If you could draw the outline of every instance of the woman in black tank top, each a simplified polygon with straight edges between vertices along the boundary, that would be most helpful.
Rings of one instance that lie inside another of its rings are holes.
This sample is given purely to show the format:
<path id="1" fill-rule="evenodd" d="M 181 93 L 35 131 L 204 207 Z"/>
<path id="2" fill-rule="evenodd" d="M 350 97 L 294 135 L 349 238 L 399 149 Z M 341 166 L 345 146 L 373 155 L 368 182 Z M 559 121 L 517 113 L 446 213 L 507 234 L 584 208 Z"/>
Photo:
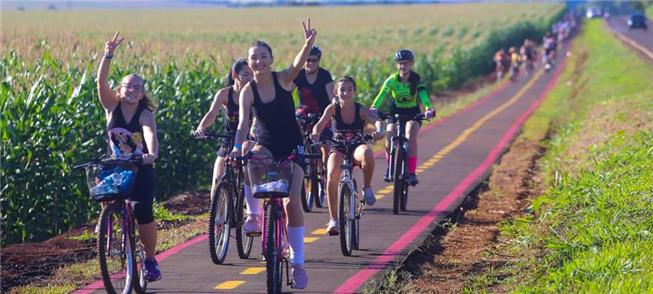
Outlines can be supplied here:
<path id="1" fill-rule="evenodd" d="M 223 110 L 223 122 L 225 133 L 235 133 L 237 129 L 239 117 L 239 106 L 237 103 L 241 89 L 252 80 L 253 76 L 252 70 L 248 67 L 246 59 L 242 58 L 234 62 L 227 76 L 227 87 L 220 89 L 216 94 L 208 112 L 204 116 L 196 129 L 193 133 L 194 137 L 201 138 L 204 136 L 206 129 L 213 125 L 220 111 Z M 211 191 L 214 191 L 217 180 L 224 174 L 224 160 L 231 150 L 222 146 L 218 152 L 217 157 L 214 165 Z M 247 139 L 243 144 L 243 148 L 246 152 L 250 150 L 254 143 Z M 246 196 L 251 196 L 249 186 L 245 187 Z"/>
<path id="2" fill-rule="evenodd" d="M 98 71 L 98 87 L 99 99 L 105 111 L 106 117 L 110 151 L 112 155 L 119 156 L 142 155 L 144 165 L 139 168 L 132 194 L 129 199 L 133 204 L 135 216 L 138 223 L 139 236 L 144 246 L 146 257 L 145 263 L 146 271 L 146 278 L 150 281 L 155 281 L 161 278 L 161 274 L 154 256 L 156 252 L 156 236 L 157 224 L 153 216 L 153 205 L 155 186 L 155 176 L 153 164 L 158 155 L 158 141 L 156 133 L 156 125 L 153 113 L 154 107 L 150 100 L 144 93 L 144 80 L 137 75 L 133 74 L 125 76 L 121 81 L 115 92 L 111 90 L 108 81 L 108 76 L 111 59 L 116 48 L 124 40 L 116 34 L 113 39 L 106 42 L 104 55 Z"/>
<path id="3" fill-rule="evenodd" d="M 311 26 L 309 19 L 307 24 L 303 22 L 305 43 L 289 68 L 275 73 L 271 68 L 273 61 L 272 49 L 266 43 L 259 41 L 253 42 L 248 51 L 248 63 L 254 74 L 254 80 L 244 87 L 240 95 L 240 118 L 232 157 L 242 154 L 242 143 L 249 128 L 249 123 L 244 114 L 249 112 L 252 107 L 257 121 L 257 142 L 252 151 L 259 157 L 267 157 L 277 159 L 281 159 L 288 156 L 301 142 L 301 135 L 294 113 L 294 105 L 291 94 L 293 81 L 302 68 L 314 43 L 317 33 Z M 304 230 L 303 213 L 299 199 L 304 175 L 302 168 L 295 164 L 289 198 L 285 205 L 288 220 L 287 229 L 294 288 L 302 289 L 306 287 L 308 280 L 304 267 Z"/>
<path id="4" fill-rule="evenodd" d="M 356 93 L 355 81 L 350 77 L 346 76 L 337 81 L 335 91 L 338 101 L 328 106 L 320 120 L 314 127 L 311 137 L 315 141 L 319 140 L 320 135 L 329 122 L 333 120 L 334 141 L 355 141 L 362 140 L 366 123 L 374 123 L 377 131 L 372 134 L 377 140 L 383 137 L 383 129 L 382 122 L 368 109 L 353 100 Z M 341 166 L 344 159 L 344 150 L 335 145 L 330 154 L 327 164 L 327 194 L 330 218 L 326 231 L 331 235 L 338 235 L 337 210 L 338 195 L 337 191 L 341 173 Z M 364 176 L 363 194 L 367 204 L 372 206 L 375 202 L 375 197 L 371 185 L 371 180 L 373 176 L 374 166 L 373 152 L 367 144 L 362 143 L 354 149 L 352 156 L 355 162 L 361 166 Z"/>

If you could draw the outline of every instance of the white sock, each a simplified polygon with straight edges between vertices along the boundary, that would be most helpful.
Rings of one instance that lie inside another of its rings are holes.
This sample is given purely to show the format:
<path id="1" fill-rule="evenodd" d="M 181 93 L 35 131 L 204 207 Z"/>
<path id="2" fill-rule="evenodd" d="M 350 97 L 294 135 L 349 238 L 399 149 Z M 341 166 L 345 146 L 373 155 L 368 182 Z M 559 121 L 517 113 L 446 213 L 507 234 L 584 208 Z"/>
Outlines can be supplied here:
<path id="1" fill-rule="evenodd" d="M 245 199 L 247 206 L 247 213 L 250 214 L 260 215 L 259 212 L 260 208 L 260 204 L 259 199 L 254 198 L 251 189 L 252 188 L 248 185 L 244 185 L 244 191 Z"/>
<path id="2" fill-rule="evenodd" d="M 296 265 L 304 265 L 304 226 L 296 227 L 292 227 L 288 226 L 287 228 L 288 238 L 290 250 L 290 260 L 291 264 Z"/>

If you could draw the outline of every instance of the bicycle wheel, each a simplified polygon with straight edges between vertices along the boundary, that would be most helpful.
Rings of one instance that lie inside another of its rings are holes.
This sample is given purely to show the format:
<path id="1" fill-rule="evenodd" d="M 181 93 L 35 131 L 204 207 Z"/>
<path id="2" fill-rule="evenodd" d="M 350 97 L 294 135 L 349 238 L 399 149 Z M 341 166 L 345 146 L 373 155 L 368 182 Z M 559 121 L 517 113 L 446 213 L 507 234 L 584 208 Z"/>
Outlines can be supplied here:
<path id="1" fill-rule="evenodd" d="M 129 230 L 128 225 L 123 220 L 121 211 L 122 207 L 113 203 L 105 206 L 100 215 L 100 230 L 98 238 L 98 253 L 101 273 L 105 289 L 108 293 L 131 293 L 132 283 L 136 274 L 136 266 L 132 240 L 129 236 Z"/>
<path id="2" fill-rule="evenodd" d="M 353 192 L 347 183 L 342 183 L 339 188 L 338 207 L 338 217 L 340 234 L 340 244 L 342 254 L 350 257 L 353 249 L 353 237 L 354 230 L 353 226 L 354 214 L 352 213 L 354 210 L 352 201 Z"/>
<path id="3" fill-rule="evenodd" d="M 395 149 L 395 153 L 394 160 L 395 158 L 394 169 L 394 173 L 393 177 L 394 181 L 393 196 L 393 214 L 397 215 L 399 211 L 400 201 L 404 188 L 404 184 L 405 156 L 405 152 L 404 148 L 400 147 Z"/>
<path id="4" fill-rule="evenodd" d="M 407 201 L 409 185 L 408 184 L 405 180 L 401 191 L 400 208 L 401 211 L 406 211 Z"/>
<path id="5" fill-rule="evenodd" d="M 133 284 L 134 289 L 136 293 L 141 294 L 145 294 L 147 289 L 146 269 L 144 264 L 145 258 L 145 253 L 143 245 L 139 242 L 136 241 L 132 244 L 137 244 L 135 253 L 137 269 L 137 275 Z"/>
<path id="6" fill-rule="evenodd" d="M 311 194 L 312 187 L 311 189 L 312 182 L 310 178 L 311 177 L 305 177 L 303 181 L 303 188 L 301 191 L 301 202 L 304 212 L 311 212 L 312 210 L 312 200 L 311 198 L 310 200 Z M 307 167 L 307 173 L 310 174 L 311 172 L 311 168 L 309 164 Z"/>
<path id="7" fill-rule="evenodd" d="M 264 255 L 266 262 L 267 292 L 270 293 L 281 293 L 282 270 L 281 265 L 282 256 L 279 256 L 280 252 L 280 242 L 279 238 L 281 234 L 277 227 L 277 208 L 275 203 L 268 203 L 266 208 L 265 217 L 265 222 L 264 242 L 265 246 L 264 251 Z"/>
<path id="8" fill-rule="evenodd" d="M 246 259 L 249 258 L 251 252 L 253 241 L 253 236 L 247 236 L 243 227 L 244 221 L 243 221 L 246 214 L 246 208 L 244 204 L 244 188 L 241 186 L 240 192 L 237 197 L 236 204 L 234 210 L 235 215 L 237 219 L 236 234 L 236 243 L 239 257 L 242 259 Z"/>
<path id="9" fill-rule="evenodd" d="M 231 204 L 231 200 L 228 186 L 226 182 L 221 181 L 217 186 L 212 194 L 210 216 L 208 232 L 209 232 L 209 248 L 212 261 L 216 264 L 222 264 L 225 260 L 229 243 L 229 233 L 230 229 L 229 218 L 229 207 Z"/>
<path id="10" fill-rule="evenodd" d="M 352 201 L 354 209 L 354 219 L 352 225 L 352 248 L 355 250 L 359 250 L 360 240 L 360 219 L 362 212 L 362 204 L 358 197 L 358 193 L 357 192 L 354 194 L 352 194 Z M 358 191 L 357 186 L 356 180 L 353 178 L 354 187 L 354 191 Z"/>

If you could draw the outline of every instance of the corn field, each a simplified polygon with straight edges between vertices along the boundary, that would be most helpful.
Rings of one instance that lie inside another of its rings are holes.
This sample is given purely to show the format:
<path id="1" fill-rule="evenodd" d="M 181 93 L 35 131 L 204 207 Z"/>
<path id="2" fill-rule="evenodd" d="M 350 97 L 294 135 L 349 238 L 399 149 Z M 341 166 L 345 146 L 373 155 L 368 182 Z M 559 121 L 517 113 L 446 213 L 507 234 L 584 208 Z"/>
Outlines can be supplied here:
<path id="1" fill-rule="evenodd" d="M 73 171 L 72 166 L 106 153 L 105 117 L 96 92 L 96 73 L 102 44 L 113 34 L 95 21 L 84 27 L 64 28 L 56 15 L 31 15 L 35 19 L 51 18 L 53 28 L 30 27 L 22 17 L 3 12 L 3 30 L 0 66 L 0 83 L 1 189 L 2 244 L 41 240 L 88 221 L 98 214 L 99 206 L 89 199 L 82 171 Z M 292 18 L 305 12 L 295 7 L 269 13 L 291 14 L 292 23 L 278 25 L 276 32 L 264 31 L 265 24 L 250 24 L 251 31 L 237 25 L 222 28 L 225 32 L 212 37 L 210 32 L 200 30 L 188 36 L 174 33 L 167 35 L 149 31 L 121 30 L 134 38 L 114 58 L 110 80 L 113 85 L 128 73 L 136 73 L 146 78 L 146 91 L 157 103 L 156 117 L 160 147 L 157 163 L 157 199 L 161 200 L 177 193 L 209 185 L 215 145 L 194 141 L 189 135 L 210 105 L 214 93 L 221 88 L 231 59 L 245 54 L 247 46 L 260 33 L 275 48 L 276 67 L 285 67 L 284 61 L 290 62 L 301 41 L 300 24 Z M 492 55 L 499 48 L 521 44 L 525 36 L 538 41 L 551 23 L 563 13 L 563 6 L 546 4 L 513 5 L 523 10 L 511 8 L 483 14 L 484 20 L 472 15 L 466 25 L 450 19 L 450 25 L 421 22 L 412 26 L 392 26 L 392 12 L 406 7 L 374 7 L 389 21 L 387 26 L 373 26 L 362 19 L 363 24 L 349 28 L 338 27 L 349 14 L 354 15 L 359 7 L 341 8 L 351 14 L 333 13 L 321 24 L 325 29 L 318 42 L 325 52 L 322 65 L 338 76 L 348 74 L 357 80 L 359 102 L 369 104 L 385 79 L 394 69 L 390 56 L 398 47 L 412 47 L 417 53 L 416 68 L 432 92 L 454 88 L 472 78 L 493 71 Z M 460 6 L 478 8 L 486 3 Z M 464 9 L 457 18 L 466 18 Z M 428 11 L 438 6 L 422 6 Z M 252 9 L 256 14 L 266 10 Z"/>

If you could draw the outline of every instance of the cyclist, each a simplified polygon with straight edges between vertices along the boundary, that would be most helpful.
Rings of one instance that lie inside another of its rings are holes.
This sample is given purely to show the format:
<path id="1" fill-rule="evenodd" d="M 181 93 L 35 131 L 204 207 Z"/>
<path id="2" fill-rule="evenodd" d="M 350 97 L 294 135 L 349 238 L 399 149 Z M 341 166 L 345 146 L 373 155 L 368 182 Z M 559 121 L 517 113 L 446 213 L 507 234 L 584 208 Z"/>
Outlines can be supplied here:
<path id="1" fill-rule="evenodd" d="M 548 32 L 547 32 L 544 38 L 543 43 L 544 51 L 543 62 L 545 65 L 552 65 L 555 59 L 557 46 L 557 42 L 556 38 L 552 33 Z"/>
<path id="2" fill-rule="evenodd" d="M 532 74 L 533 68 L 534 70 L 535 50 L 534 45 L 532 41 L 529 38 L 525 39 L 523 44 L 521 48 L 520 47 L 521 60 L 523 60 L 528 75 Z"/>
<path id="3" fill-rule="evenodd" d="M 237 156 L 241 154 L 243 148 L 242 143 L 245 139 L 245 133 L 249 128 L 249 122 L 247 116 L 252 108 L 257 121 L 257 142 L 251 151 L 258 156 L 272 158 L 276 160 L 287 158 L 302 142 L 301 134 L 295 117 L 294 104 L 291 93 L 293 81 L 299 73 L 302 66 L 305 62 L 314 43 L 317 33 L 311 26 L 310 19 L 303 23 L 305 40 L 302 48 L 288 68 L 278 72 L 272 71 L 273 56 L 271 47 L 263 41 L 254 41 L 248 50 L 248 63 L 254 74 L 253 80 L 244 87 L 240 94 L 240 106 L 238 130 L 236 134 L 234 148 L 230 156 Z M 287 228 L 293 284 L 295 288 L 303 289 L 307 286 L 308 280 L 304 266 L 304 222 L 300 198 L 304 174 L 303 170 L 299 165 L 295 164 L 293 171 L 290 197 L 284 201 L 286 212 L 288 217 Z"/>
<path id="4" fill-rule="evenodd" d="M 194 133 L 195 137 L 203 137 L 207 128 L 211 126 L 215 121 L 220 109 L 224 109 L 225 129 L 228 133 L 235 133 L 238 125 L 239 113 L 238 98 L 241 90 L 247 83 L 251 81 L 253 75 L 252 70 L 248 67 L 246 59 L 242 58 L 234 62 L 227 76 L 227 87 L 221 89 L 217 92 L 209 110 L 202 119 Z M 259 230 L 256 221 L 259 214 L 259 201 L 252 197 L 250 185 L 244 185 L 245 198 L 247 205 L 247 212 L 248 216 L 243 228 L 247 232 L 253 232 Z M 214 191 L 217 180 L 224 174 L 224 164 L 225 158 L 231 150 L 227 150 L 223 146 L 218 152 L 214 166 L 211 191 Z M 245 153 L 250 150 L 253 145 L 251 141 L 248 140 L 243 143 L 243 152 Z M 247 183 L 248 177 L 245 177 Z"/>
<path id="5" fill-rule="evenodd" d="M 151 282 L 161 279 L 161 273 L 155 257 L 156 250 L 157 224 L 153 215 L 153 205 L 155 190 L 155 172 L 153 164 L 158 155 L 158 143 L 155 118 L 153 114 L 154 106 L 144 90 L 144 80 L 136 74 L 130 74 L 124 77 L 113 92 L 109 85 L 108 78 L 110 63 L 116 48 L 125 40 L 116 33 L 113 39 L 105 43 L 104 54 L 99 66 L 97 84 L 99 99 L 105 111 L 109 141 L 109 148 L 111 155 L 119 157 L 127 157 L 133 155 L 142 155 L 143 165 L 139 167 L 134 188 L 129 200 L 132 202 L 140 238 L 143 244 L 146 255 L 145 263 L 146 271 L 146 279 Z"/>
<path id="6" fill-rule="evenodd" d="M 506 70 L 505 66 L 507 57 L 504 49 L 502 48 L 496 52 L 493 58 L 494 64 L 495 62 L 495 71 L 497 78 L 497 82 L 498 82 L 502 79 L 504 74 Z"/>
<path id="7" fill-rule="evenodd" d="M 320 67 L 322 52 L 318 46 L 313 46 L 303 68 L 295 79 L 293 84 L 297 87 L 300 105 L 296 112 L 297 116 L 306 116 L 309 114 L 314 114 L 321 115 L 334 98 L 333 81 L 330 72 Z M 328 150 L 328 145 L 323 145 L 322 150 L 323 158 L 323 162 L 327 162 Z M 332 135 L 330 129 L 326 129 L 324 136 L 328 136 Z"/>
<path id="8" fill-rule="evenodd" d="M 318 141 L 320 136 L 333 118 L 334 140 L 361 140 L 366 123 L 375 123 L 377 131 L 372 134 L 377 140 L 383 137 L 382 122 L 371 111 L 354 101 L 356 90 L 355 81 L 350 76 L 345 76 L 337 81 L 335 94 L 338 100 L 327 107 L 319 122 L 314 126 L 311 136 L 312 141 Z M 330 219 L 327 228 L 327 232 L 330 236 L 339 234 L 337 219 L 338 187 L 345 150 L 336 144 L 330 153 L 327 165 L 327 193 Z M 354 163 L 361 166 L 364 176 L 363 194 L 366 204 L 373 206 L 376 200 L 371 185 L 371 180 L 373 176 L 374 166 L 373 152 L 368 145 L 362 143 L 353 149 Z"/>
<path id="9" fill-rule="evenodd" d="M 417 99 L 418 97 L 426 109 L 425 113 L 427 120 L 435 116 L 435 110 L 431 103 L 426 89 L 420 77 L 416 72 L 412 71 L 412 67 L 414 63 L 414 55 L 412 51 L 407 49 L 401 49 L 395 53 L 394 57 L 398 71 L 386 79 L 380 91 L 374 100 L 371 110 L 375 113 L 389 93 L 393 99 L 390 114 L 415 115 L 421 112 Z M 414 186 L 419 183 L 415 173 L 417 164 L 417 135 L 421 126 L 421 121 L 411 120 L 406 125 L 406 132 L 409 143 L 407 163 L 408 163 L 408 183 Z M 387 131 L 390 135 L 395 132 L 395 119 L 391 118 L 387 126 Z M 390 136 L 387 136 L 385 144 L 386 152 L 386 162 L 389 162 Z M 390 182 L 389 166 L 383 179 Z"/>
<path id="10" fill-rule="evenodd" d="M 518 75 L 519 71 L 519 67 L 521 63 L 521 60 L 519 55 L 517 52 L 516 48 L 514 46 L 509 48 L 510 62 L 510 72 L 509 76 L 511 81 L 515 81 Z"/>

